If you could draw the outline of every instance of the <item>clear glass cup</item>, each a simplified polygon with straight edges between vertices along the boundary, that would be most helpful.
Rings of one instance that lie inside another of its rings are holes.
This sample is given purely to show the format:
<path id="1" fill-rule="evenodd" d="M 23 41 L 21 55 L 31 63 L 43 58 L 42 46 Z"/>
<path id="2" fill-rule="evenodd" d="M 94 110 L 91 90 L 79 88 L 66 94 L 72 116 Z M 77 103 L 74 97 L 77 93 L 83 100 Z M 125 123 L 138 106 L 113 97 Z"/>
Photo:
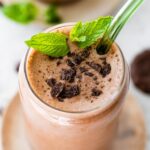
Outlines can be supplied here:
<path id="1" fill-rule="evenodd" d="M 124 74 L 116 95 L 112 96 L 112 100 L 104 109 L 99 109 L 99 105 L 98 107 L 92 110 L 81 112 L 67 112 L 56 109 L 46 104 L 35 94 L 30 85 L 28 79 L 26 72 L 26 65 L 28 57 L 30 53 L 29 49 L 21 64 L 19 74 L 19 88 L 22 106 L 23 106 L 24 118 L 24 122 L 27 135 L 27 139 L 29 143 L 34 150 L 95 150 L 110 150 L 117 131 L 118 121 L 119 115 L 124 103 L 124 99 L 128 89 L 129 81 L 129 71 L 126 62 L 122 53 L 121 52 L 124 65 Z M 74 23 L 66 23 L 49 28 L 46 32 L 50 32 L 56 29 L 62 28 L 68 26 L 73 26 Z M 115 44 L 116 48 L 117 48 L 121 51 L 117 45 Z"/>

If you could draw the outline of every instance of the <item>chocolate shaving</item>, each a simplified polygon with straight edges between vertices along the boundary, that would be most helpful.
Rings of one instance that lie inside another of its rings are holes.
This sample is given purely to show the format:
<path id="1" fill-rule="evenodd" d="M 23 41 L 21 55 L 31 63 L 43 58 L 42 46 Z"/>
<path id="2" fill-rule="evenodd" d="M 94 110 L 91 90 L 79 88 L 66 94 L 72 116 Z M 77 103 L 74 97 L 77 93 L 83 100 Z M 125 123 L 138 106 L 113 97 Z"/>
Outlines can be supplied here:
<path id="1" fill-rule="evenodd" d="M 95 77 L 93 77 L 93 80 L 96 81 L 98 79 L 95 75 Z"/>
<path id="2" fill-rule="evenodd" d="M 90 53 L 90 51 L 88 50 L 83 50 L 85 51 L 81 52 L 81 57 L 84 59 L 89 57 Z"/>
<path id="3" fill-rule="evenodd" d="M 83 73 L 87 76 L 92 77 L 95 75 L 92 73 L 87 71 L 88 72 Z"/>
<path id="4" fill-rule="evenodd" d="M 81 73 L 87 72 L 87 69 L 85 67 L 81 67 L 79 68 Z"/>
<path id="5" fill-rule="evenodd" d="M 86 62 L 86 64 L 95 70 L 100 73 L 101 69 L 102 68 L 100 64 L 94 63 L 93 61 L 91 62 Z"/>
<path id="6" fill-rule="evenodd" d="M 75 53 L 74 52 L 70 52 L 66 55 L 69 57 L 71 57 L 75 56 Z"/>
<path id="7" fill-rule="evenodd" d="M 64 88 L 64 84 L 63 84 L 60 82 L 56 84 L 52 87 L 51 92 L 52 97 L 56 97 L 55 98 L 59 97 L 59 96 L 63 90 Z"/>
<path id="8" fill-rule="evenodd" d="M 81 56 L 80 55 L 76 55 L 73 60 L 73 61 L 76 65 L 80 65 L 83 60 Z"/>
<path id="9" fill-rule="evenodd" d="M 65 80 L 69 82 L 73 82 L 76 75 L 76 70 L 74 69 L 70 69 L 66 70 L 68 69 L 63 69 L 61 73 L 61 77 L 60 75 L 61 80 Z"/>
<path id="10" fill-rule="evenodd" d="M 62 63 L 61 62 L 59 59 L 57 62 L 57 66 L 58 66 Z"/>
<path id="11" fill-rule="evenodd" d="M 68 66 L 73 67 L 76 65 L 69 59 L 67 59 L 66 62 Z"/>
<path id="12" fill-rule="evenodd" d="M 49 60 L 53 60 L 57 58 L 50 56 L 49 57 L 48 55 Z"/>
<path id="13" fill-rule="evenodd" d="M 106 77 L 109 73 L 110 75 L 111 69 L 111 68 L 110 64 L 107 64 L 103 66 L 100 72 L 100 74 L 103 76 L 101 77 Z"/>
<path id="14" fill-rule="evenodd" d="M 51 87 L 55 86 L 56 82 L 56 79 L 52 78 L 51 79 L 47 79 L 46 82 L 46 83 Z"/>
<path id="15" fill-rule="evenodd" d="M 102 91 L 97 89 L 98 88 L 93 88 L 92 90 L 92 94 L 90 95 L 94 96 L 98 96 L 102 94 Z"/>
<path id="16" fill-rule="evenodd" d="M 63 99 L 67 98 L 71 98 L 80 94 L 80 87 L 79 89 L 78 85 L 74 85 L 72 86 L 69 85 L 65 86 L 63 90 L 59 96 L 59 98 Z"/>

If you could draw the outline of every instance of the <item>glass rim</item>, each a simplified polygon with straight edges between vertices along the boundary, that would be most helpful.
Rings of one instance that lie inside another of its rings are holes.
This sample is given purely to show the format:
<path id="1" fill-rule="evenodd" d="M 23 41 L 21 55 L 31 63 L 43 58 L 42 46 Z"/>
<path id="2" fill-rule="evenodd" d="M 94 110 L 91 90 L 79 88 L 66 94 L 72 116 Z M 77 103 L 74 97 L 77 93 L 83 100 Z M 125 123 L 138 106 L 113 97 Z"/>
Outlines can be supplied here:
<path id="1" fill-rule="evenodd" d="M 92 112 L 98 110 L 99 110 L 100 106 L 99 104 L 98 106 L 91 109 L 86 110 L 82 111 L 68 111 L 62 110 L 60 109 L 49 105 L 40 98 L 35 92 L 31 86 L 29 80 L 28 81 L 27 71 L 27 67 L 26 69 L 27 63 L 28 55 L 30 51 L 33 48 L 28 48 L 28 51 L 26 52 L 23 64 L 23 66 L 24 70 L 23 68 L 25 74 L 25 78 L 27 82 L 29 89 L 35 98 L 38 99 L 41 104 L 44 104 L 45 107 L 47 107 L 47 109 L 51 109 L 57 111 L 57 112 L 61 112 L 69 114 L 82 114 Z M 115 94 L 115 95 L 111 97 L 110 102 L 111 103 L 107 103 L 109 104 L 102 108 L 101 108 L 100 112 L 103 112 L 107 110 L 117 102 L 112 100 L 115 99 L 120 95 L 118 94 L 122 91 L 124 84 L 124 82 L 126 78 L 125 79 L 126 68 L 126 64 L 124 56 L 119 46 L 115 43 L 115 44 L 119 50 L 122 57 L 123 67 L 123 75 L 119 86 L 118 87 L 117 94 Z M 50 27 L 42 32 L 47 32 L 52 31 L 56 29 L 61 28 L 67 26 L 72 26 L 76 23 L 74 22 L 70 22 L 68 23 L 64 23 Z"/>

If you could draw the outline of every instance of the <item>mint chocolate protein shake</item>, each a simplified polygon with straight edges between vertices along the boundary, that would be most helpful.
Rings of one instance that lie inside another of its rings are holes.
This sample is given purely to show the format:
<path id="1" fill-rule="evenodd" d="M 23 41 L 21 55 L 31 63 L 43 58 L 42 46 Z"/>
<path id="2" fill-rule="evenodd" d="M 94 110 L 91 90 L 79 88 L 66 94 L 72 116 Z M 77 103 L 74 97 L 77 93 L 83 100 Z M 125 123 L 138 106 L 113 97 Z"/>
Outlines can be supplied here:
<path id="1" fill-rule="evenodd" d="M 60 33 L 66 36 L 66 40 L 69 50 L 69 52 L 64 57 L 54 57 L 43 54 L 37 51 L 33 48 L 30 49 L 22 63 L 20 70 L 19 78 L 21 99 L 24 111 L 25 125 L 27 133 L 27 138 L 31 146 L 36 150 L 71 150 L 107 150 L 112 148 L 111 145 L 116 134 L 118 122 L 119 114 L 121 110 L 124 98 L 126 94 L 128 86 L 129 78 L 128 68 L 127 67 L 122 54 L 120 50 L 116 44 L 113 44 L 109 52 L 104 55 L 99 55 L 96 50 L 96 42 L 85 48 L 79 48 L 76 42 L 72 42 L 69 38 L 69 36 L 74 24 L 63 24 L 49 29 L 46 32 Z"/>

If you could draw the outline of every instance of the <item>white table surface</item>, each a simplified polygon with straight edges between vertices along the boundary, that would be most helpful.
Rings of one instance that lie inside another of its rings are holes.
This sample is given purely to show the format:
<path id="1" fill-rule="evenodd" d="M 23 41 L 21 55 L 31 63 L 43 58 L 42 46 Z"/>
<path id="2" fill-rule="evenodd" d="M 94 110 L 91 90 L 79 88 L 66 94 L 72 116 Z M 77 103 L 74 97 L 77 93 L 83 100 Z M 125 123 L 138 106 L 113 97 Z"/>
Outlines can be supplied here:
<path id="1" fill-rule="evenodd" d="M 32 35 L 44 29 L 46 27 L 45 26 L 38 24 L 35 23 L 25 26 L 17 24 L 7 19 L 0 13 L 0 105 L 1 107 L 5 106 L 10 99 L 15 94 L 18 89 L 18 81 L 17 74 L 15 71 L 15 67 L 16 63 L 20 60 L 24 53 L 26 52 L 27 48 L 24 42 L 27 39 Z M 129 64 L 130 64 L 135 55 L 139 52 L 146 48 L 150 48 L 150 0 L 145 0 L 145 2 L 141 8 L 128 23 L 124 28 L 120 34 L 117 40 L 118 43 L 123 51 L 125 57 Z M 147 150 L 150 150 L 150 95 L 146 95 L 142 93 L 134 87 L 132 83 L 131 82 L 130 90 L 137 98 L 144 112 L 148 133 L 148 143 Z M 98 14 L 93 14 L 93 18 L 95 18 Z"/>

